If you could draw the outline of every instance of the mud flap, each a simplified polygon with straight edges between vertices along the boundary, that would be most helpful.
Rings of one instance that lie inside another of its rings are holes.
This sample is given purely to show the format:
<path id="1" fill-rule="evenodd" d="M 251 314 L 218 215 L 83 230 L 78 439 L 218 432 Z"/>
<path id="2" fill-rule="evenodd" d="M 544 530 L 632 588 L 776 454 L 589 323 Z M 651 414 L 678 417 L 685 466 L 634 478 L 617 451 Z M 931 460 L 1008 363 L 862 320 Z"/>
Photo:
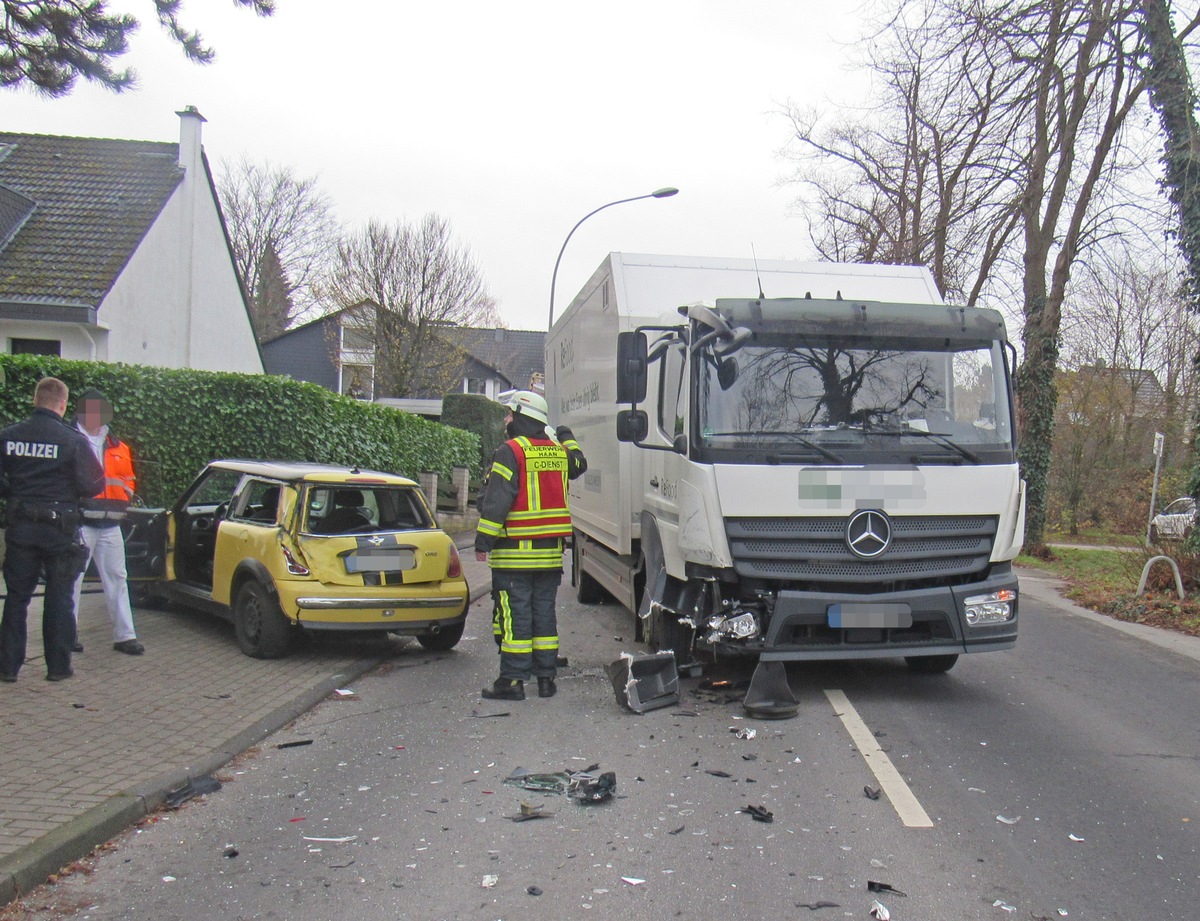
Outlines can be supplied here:
<path id="1" fill-rule="evenodd" d="M 635 714 L 679 703 L 679 689 L 678 674 L 675 656 L 671 651 L 645 655 L 625 653 L 607 668 L 619 704 Z"/>
<path id="2" fill-rule="evenodd" d="M 748 715 L 762 719 L 784 719 L 794 717 L 798 711 L 798 702 L 793 693 L 788 682 L 784 663 L 779 661 L 760 661 L 753 674 L 743 705 Z"/>

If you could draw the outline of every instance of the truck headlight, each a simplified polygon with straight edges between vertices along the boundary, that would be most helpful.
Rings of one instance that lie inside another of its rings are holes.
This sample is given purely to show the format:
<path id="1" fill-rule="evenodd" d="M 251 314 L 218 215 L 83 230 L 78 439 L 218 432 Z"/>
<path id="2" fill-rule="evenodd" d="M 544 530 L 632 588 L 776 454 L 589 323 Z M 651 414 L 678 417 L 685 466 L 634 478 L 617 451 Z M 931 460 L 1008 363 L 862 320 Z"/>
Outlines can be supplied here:
<path id="1" fill-rule="evenodd" d="M 1003 590 L 987 594 L 969 597 L 964 600 L 967 624 L 976 626 L 1006 622 L 1012 618 L 1013 610 L 1017 595 L 1014 590 Z"/>
<path id="2" fill-rule="evenodd" d="M 726 618 L 715 617 L 710 619 L 709 626 L 713 631 L 714 636 L 742 639 L 750 639 L 756 637 L 760 632 L 756 617 L 749 612 Z"/>

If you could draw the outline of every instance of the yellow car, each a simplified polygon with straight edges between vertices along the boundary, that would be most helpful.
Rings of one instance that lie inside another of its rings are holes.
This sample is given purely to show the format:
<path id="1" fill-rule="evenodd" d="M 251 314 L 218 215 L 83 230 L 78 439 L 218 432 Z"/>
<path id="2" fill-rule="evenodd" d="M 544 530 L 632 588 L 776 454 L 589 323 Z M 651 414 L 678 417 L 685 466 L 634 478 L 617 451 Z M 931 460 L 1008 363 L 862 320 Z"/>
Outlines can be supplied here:
<path id="1" fill-rule="evenodd" d="M 152 594 L 185 606 L 211 611 L 232 620 L 242 652 L 259 659 L 283 656 L 297 631 L 373 631 L 415 636 L 428 650 L 447 650 L 458 644 L 464 629 L 469 593 L 459 554 L 451 538 L 438 527 L 416 482 L 396 475 L 320 464 L 232 460 L 210 462 L 172 509 L 130 509 L 126 545 L 131 578 Z"/>

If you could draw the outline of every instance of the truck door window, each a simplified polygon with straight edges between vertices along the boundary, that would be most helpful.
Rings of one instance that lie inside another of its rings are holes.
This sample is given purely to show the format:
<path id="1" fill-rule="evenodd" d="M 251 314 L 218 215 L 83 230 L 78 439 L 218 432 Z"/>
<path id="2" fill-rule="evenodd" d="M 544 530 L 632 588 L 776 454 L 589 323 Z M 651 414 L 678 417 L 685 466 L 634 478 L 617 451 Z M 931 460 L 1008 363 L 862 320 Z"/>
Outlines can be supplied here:
<path id="1" fill-rule="evenodd" d="M 682 345 L 674 345 L 667 350 L 662 359 L 659 386 L 658 417 L 658 426 L 662 434 L 669 440 L 673 440 L 676 435 L 684 434 L 684 350 Z"/>

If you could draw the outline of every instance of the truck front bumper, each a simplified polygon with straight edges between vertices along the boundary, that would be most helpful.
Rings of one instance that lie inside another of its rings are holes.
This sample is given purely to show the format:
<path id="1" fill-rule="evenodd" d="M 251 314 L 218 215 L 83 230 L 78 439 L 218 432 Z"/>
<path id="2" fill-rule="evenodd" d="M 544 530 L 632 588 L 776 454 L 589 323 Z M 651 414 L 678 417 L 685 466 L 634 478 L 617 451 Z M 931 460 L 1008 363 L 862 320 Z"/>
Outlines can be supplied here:
<path id="1" fill-rule="evenodd" d="M 870 595 L 833 595 L 823 592 L 779 591 L 773 613 L 761 643 L 721 643 L 721 651 L 758 654 L 761 661 L 794 661 L 942 655 L 1001 650 L 1015 646 L 1017 632 L 1018 586 L 1016 576 L 1007 570 L 982 581 L 963 586 L 931 588 Z M 863 610 L 877 605 L 882 610 L 905 609 L 911 612 L 911 623 L 903 626 L 832 627 L 830 609 L 836 604 Z M 966 621 L 966 599 L 1005 591 L 1012 592 L 1012 617 L 1003 622 L 972 626 Z"/>

